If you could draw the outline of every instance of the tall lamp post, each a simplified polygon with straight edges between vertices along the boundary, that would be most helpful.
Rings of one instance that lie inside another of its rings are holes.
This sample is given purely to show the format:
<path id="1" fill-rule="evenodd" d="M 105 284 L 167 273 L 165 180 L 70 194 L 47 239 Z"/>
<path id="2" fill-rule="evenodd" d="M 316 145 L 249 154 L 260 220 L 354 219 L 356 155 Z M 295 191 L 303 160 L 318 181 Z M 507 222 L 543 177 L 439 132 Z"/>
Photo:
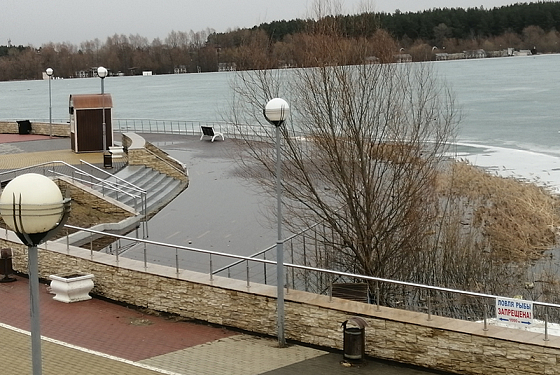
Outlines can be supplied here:
<path id="1" fill-rule="evenodd" d="M 280 347 L 284 347 L 286 343 L 284 332 L 284 279 L 283 260 L 284 256 L 283 249 L 282 226 L 282 188 L 281 184 L 282 178 L 281 147 L 280 128 L 287 118 L 289 111 L 289 105 L 284 99 L 278 98 L 274 98 L 268 102 L 264 108 L 263 113 L 266 120 L 276 127 L 276 181 L 277 203 L 277 220 L 278 232 L 276 249 L 277 251 L 277 325 L 278 343 Z"/>
<path id="2" fill-rule="evenodd" d="M 28 246 L 28 267 L 30 299 L 32 369 L 33 375 L 38 375 L 42 374 L 39 301 L 38 245 L 52 237 L 66 222 L 70 209 L 70 199 L 63 199 L 59 188 L 52 180 L 45 176 L 33 173 L 29 173 L 17 177 L 7 184 L 0 197 L 0 213 L 7 226 L 14 231 L 23 243 Z"/>
<path id="3" fill-rule="evenodd" d="M 49 114 L 50 134 L 51 139 L 53 135 L 52 130 L 52 105 L 51 86 L 51 81 L 53 73 L 53 69 L 49 67 L 49 68 L 46 69 L 46 73 L 48 77 L 49 85 Z"/>
<path id="4" fill-rule="evenodd" d="M 105 107 L 104 84 L 104 80 L 108 74 L 108 70 L 103 67 L 98 67 L 97 72 L 98 76 L 101 80 L 102 109 L 102 133 L 103 163 L 105 168 L 112 168 L 112 159 L 111 154 L 107 151 L 106 136 L 106 130 Z"/>

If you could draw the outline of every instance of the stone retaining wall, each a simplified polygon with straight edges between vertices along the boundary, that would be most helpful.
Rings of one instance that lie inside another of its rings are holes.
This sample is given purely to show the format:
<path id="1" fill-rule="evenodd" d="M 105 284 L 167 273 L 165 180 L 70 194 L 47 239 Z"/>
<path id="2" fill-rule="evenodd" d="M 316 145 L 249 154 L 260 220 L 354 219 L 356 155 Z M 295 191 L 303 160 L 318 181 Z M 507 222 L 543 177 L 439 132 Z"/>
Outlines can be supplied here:
<path id="1" fill-rule="evenodd" d="M 51 135 L 51 123 L 31 122 L 31 134 L 44 135 Z M 52 123 L 52 135 L 60 137 L 70 137 L 70 127 L 69 123 Z M 19 125 L 15 122 L 0 121 L 0 133 L 7 134 L 19 134 Z"/>
<path id="2" fill-rule="evenodd" d="M 122 144 L 127 153 L 129 165 L 144 165 L 174 178 L 188 183 L 188 177 L 186 167 L 181 163 L 153 145 L 146 141 L 140 136 L 135 133 L 126 133 L 122 135 Z"/>
<path id="3" fill-rule="evenodd" d="M 524 331 L 491 326 L 484 332 L 482 324 L 433 316 L 429 322 L 425 314 L 381 307 L 378 312 L 376 306 L 345 300 L 291 290 L 285 294 L 285 337 L 290 340 L 342 350 L 343 343 L 342 322 L 352 316 L 361 316 L 366 322 L 366 351 L 369 356 L 462 374 L 560 374 L 560 337 L 551 336 L 549 341 L 543 341 L 543 335 Z M 95 294 L 117 301 L 200 320 L 272 336 L 276 336 L 276 287 L 253 283 L 248 288 L 245 281 L 216 277 L 211 282 L 207 274 L 184 271 L 177 275 L 174 268 L 150 264 L 146 270 L 142 262 L 121 258 L 117 264 L 114 256 L 103 254 L 49 242 L 48 250 L 39 249 L 39 274 L 45 279 L 51 274 L 77 271 L 95 274 Z M 27 272 L 25 250 L 13 233 L 8 232 L 7 240 L 0 240 L 0 246 L 14 248 L 13 264 L 16 271 Z"/>
<path id="4" fill-rule="evenodd" d="M 78 181 L 72 181 L 71 177 L 60 176 L 55 180 L 63 192 L 68 191 L 70 197 L 75 201 L 85 203 L 89 208 L 96 209 L 109 215 L 117 222 L 138 214 L 129 207 L 114 199 L 104 195 L 99 192 L 89 188 Z"/>

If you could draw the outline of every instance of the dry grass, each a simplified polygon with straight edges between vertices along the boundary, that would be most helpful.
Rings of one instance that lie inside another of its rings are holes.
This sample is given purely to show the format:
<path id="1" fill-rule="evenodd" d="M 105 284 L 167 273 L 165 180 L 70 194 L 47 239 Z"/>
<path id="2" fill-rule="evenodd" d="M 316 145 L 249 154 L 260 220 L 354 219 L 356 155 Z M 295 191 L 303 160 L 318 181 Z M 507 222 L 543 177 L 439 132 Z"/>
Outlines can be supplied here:
<path id="1" fill-rule="evenodd" d="M 81 202 L 76 200 L 72 200 L 71 205 L 71 211 L 68 218 L 67 224 L 84 228 L 90 228 L 98 224 L 105 223 L 111 223 L 115 222 L 115 216 L 101 211 L 92 207 L 85 202 Z M 55 235 L 53 239 L 62 237 L 66 235 L 67 231 L 63 229 Z M 0 227 L 5 228 L 6 226 L 2 218 L 0 216 Z M 72 233 L 76 230 L 68 230 L 68 233 Z"/>
<path id="2" fill-rule="evenodd" d="M 454 162 L 450 172 L 441 177 L 439 187 L 443 195 L 454 199 L 459 198 L 467 200 L 472 207 L 472 215 L 468 215 L 466 225 L 471 225 L 480 230 L 487 240 L 490 246 L 489 251 L 498 259 L 521 262 L 540 258 L 545 250 L 549 249 L 557 244 L 557 232 L 560 221 L 560 198 L 545 188 L 534 184 L 512 178 L 506 178 L 495 176 L 465 162 Z"/>

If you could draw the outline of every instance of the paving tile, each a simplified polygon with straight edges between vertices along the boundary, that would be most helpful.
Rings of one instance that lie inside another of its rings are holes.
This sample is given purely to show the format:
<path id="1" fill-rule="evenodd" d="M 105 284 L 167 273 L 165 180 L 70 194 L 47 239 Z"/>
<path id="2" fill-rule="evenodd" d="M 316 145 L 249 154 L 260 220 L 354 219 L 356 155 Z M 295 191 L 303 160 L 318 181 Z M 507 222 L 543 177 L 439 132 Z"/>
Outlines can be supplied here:
<path id="1" fill-rule="evenodd" d="M 323 355 L 328 353 L 324 351 L 300 346 L 288 346 L 284 348 L 278 348 L 276 340 L 268 338 L 246 335 L 237 335 L 190 348 L 141 361 L 143 363 L 168 370 L 190 375 L 198 374 L 202 375 L 206 374 L 210 375 L 220 373 L 231 375 L 255 375 Z"/>

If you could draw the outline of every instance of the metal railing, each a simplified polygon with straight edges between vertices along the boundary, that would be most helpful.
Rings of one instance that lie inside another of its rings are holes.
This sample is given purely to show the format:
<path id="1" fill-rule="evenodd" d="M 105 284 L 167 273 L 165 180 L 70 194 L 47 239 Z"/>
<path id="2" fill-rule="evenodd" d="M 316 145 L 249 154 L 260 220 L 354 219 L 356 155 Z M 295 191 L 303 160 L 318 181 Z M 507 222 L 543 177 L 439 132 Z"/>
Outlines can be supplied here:
<path id="1" fill-rule="evenodd" d="M 246 138 L 248 137 L 252 139 L 269 138 L 270 134 L 263 128 L 259 126 L 243 125 L 224 122 L 213 122 L 174 120 L 144 119 L 112 119 L 113 130 L 123 132 L 130 131 L 139 133 L 143 133 L 187 135 L 201 135 L 201 126 L 208 126 L 225 135 L 230 138 Z"/>
<path id="2" fill-rule="evenodd" d="M 62 161 L 53 161 L 16 169 L 0 172 L 0 183 L 3 185 L 9 181 L 22 174 L 29 173 L 38 173 L 49 177 L 59 177 L 63 176 L 68 178 L 73 182 L 78 182 L 91 188 L 104 196 L 108 196 L 126 205 L 131 207 L 142 216 L 143 234 L 146 238 L 147 230 L 146 212 L 147 206 L 147 192 L 133 184 L 87 162 L 80 160 L 84 167 L 80 168 Z M 89 168 L 92 173 L 88 173 L 84 168 Z M 127 203 L 131 198 L 133 206 Z"/>
<path id="3" fill-rule="evenodd" d="M 422 297 L 407 301 L 399 306 L 388 306 L 390 307 L 425 313 L 427 320 L 431 320 L 434 315 L 445 316 L 445 310 L 437 309 L 438 300 L 448 299 L 454 304 L 477 305 L 481 316 L 462 317 L 450 316 L 450 318 L 480 321 L 482 330 L 488 330 L 488 316 L 494 314 L 495 300 L 503 297 L 496 295 L 434 286 L 375 277 L 293 263 L 286 262 L 283 267 L 287 275 L 302 275 L 306 273 L 313 274 L 328 281 L 328 288 L 314 293 L 326 295 L 332 300 L 333 283 L 346 281 L 367 283 L 374 286 L 372 292 L 372 305 L 378 311 L 382 305 L 384 285 L 389 285 L 394 288 L 411 289 Z M 127 258 L 141 260 L 146 270 L 150 267 L 149 259 L 153 256 L 161 260 L 161 256 L 167 252 L 170 267 L 174 267 L 178 279 L 182 270 L 190 270 L 207 274 L 210 282 L 215 276 L 214 266 L 218 261 L 242 264 L 245 270 L 237 278 L 245 281 L 249 289 L 252 283 L 262 283 L 262 270 L 276 270 L 276 262 L 271 259 L 260 259 L 250 256 L 238 255 L 136 238 L 101 232 L 65 224 L 67 229 L 89 232 L 93 237 L 106 236 L 111 237 L 116 241 L 109 247 L 105 248 L 102 252 L 114 255 L 118 267 L 120 255 L 127 254 Z M 531 301 L 539 309 L 535 313 L 535 318 L 542 318 L 544 323 L 543 340 L 548 340 L 549 332 L 549 320 L 551 316 L 560 324 L 560 304 Z M 298 282 L 286 283 L 286 294 L 292 289 L 304 290 L 301 278 Z M 98 252 L 90 248 L 90 257 L 92 261 Z M 127 253 L 135 249 L 141 253 L 131 256 Z M 70 253 L 70 245 L 66 250 Z M 164 264 L 159 260 L 158 265 Z"/>

